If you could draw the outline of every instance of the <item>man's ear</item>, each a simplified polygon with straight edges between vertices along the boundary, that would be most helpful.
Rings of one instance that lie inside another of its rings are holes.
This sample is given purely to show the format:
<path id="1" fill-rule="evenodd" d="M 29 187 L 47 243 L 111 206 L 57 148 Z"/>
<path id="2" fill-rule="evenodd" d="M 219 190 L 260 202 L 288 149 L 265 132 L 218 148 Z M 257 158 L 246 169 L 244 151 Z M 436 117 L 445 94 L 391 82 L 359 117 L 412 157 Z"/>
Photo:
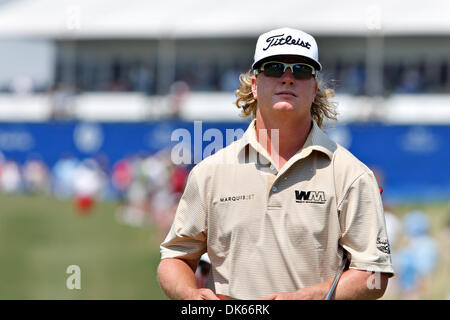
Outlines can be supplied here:
<path id="1" fill-rule="evenodd" d="M 257 98 L 257 89 L 256 76 L 254 75 L 252 75 L 251 80 L 251 88 L 253 96 L 256 101 Z"/>

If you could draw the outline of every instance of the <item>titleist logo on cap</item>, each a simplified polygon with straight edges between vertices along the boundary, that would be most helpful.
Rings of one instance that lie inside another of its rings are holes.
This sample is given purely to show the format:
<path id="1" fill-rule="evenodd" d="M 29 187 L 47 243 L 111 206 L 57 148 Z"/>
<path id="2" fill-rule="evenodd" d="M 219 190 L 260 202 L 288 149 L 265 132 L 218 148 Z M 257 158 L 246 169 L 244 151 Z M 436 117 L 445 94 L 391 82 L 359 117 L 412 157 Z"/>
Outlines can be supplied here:
<path id="1" fill-rule="evenodd" d="M 289 28 L 280 28 L 261 34 L 258 38 L 255 50 L 254 61 L 252 65 L 252 69 L 256 68 L 260 62 L 271 57 L 283 56 L 285 55 L 302 57 L 307 59 L 319 72 L 322 68 L 318 58 L 318 49 L 316 41 L 313 36 L 300 30 Z"/>
<path id="2" fill-rule="evenodd" d="M 263 48 L 264 52 L 265 51 L 271 47 L 275 46 L 284 45 L 295 45 L 303 47 L 309 49 L 311 48 L 311 44 L 307 41 L 306 43 L 299 38 L 298 39 L 294 39 L 291 35 L 286 36 L 285 38 L 283 33 L 279 35 L 275 35 L 268 38 L 267 38 L 266 42 L 268 43 L 267 47 Z"/>

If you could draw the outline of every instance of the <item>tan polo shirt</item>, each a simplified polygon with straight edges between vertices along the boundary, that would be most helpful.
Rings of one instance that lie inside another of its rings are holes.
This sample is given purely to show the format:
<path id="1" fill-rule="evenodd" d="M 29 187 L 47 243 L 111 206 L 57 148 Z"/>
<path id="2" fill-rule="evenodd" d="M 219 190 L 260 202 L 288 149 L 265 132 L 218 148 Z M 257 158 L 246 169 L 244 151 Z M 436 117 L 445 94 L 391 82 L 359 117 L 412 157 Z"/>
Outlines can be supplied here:
<path id="1" fill-rule="evenodd" d="M 314 122 L 304 146 L 279 171 L 271 164 L 269 155 L 256 140 L 255 119 L 241 139 L 200 162 L 191 172 L 171 229 L 161 246 L 161 258 L 175 258 L 198 259 L 207 250 L 212 264 L 212 289 L 217 293 L 240 299 L 255 299 L 275 292 L 290 292 L 329 280 L 334 277 L 345 250 L 351 261 L 350 268 L 364 270 L 393 273 L 382 204 L 377 183 L 372 172 L 348 151 L 328 138 Z"/>

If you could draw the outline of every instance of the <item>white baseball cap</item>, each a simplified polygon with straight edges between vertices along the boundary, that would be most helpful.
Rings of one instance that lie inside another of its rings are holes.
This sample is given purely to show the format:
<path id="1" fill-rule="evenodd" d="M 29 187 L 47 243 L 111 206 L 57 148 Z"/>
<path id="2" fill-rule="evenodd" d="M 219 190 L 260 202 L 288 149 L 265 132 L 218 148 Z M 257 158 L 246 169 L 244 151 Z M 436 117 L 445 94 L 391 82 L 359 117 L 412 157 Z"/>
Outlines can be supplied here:
<path id="1" fill-rule="evenodd" d="M 319 61 L 318 54 L 318 47 L 315 39 L 311 35 L 300 30 L 289 28 L 281 28 L 279 29 L 275 29 L 261 35 L 258 39 L 255 50 L 254 61 L 252 65 L 252 69 L 258 66 L 259 63 L 270 57 L 282 55 L 289 55 L 300 56 L 309 60 L 316 69 L 320 71 L 322 67 Z"/>

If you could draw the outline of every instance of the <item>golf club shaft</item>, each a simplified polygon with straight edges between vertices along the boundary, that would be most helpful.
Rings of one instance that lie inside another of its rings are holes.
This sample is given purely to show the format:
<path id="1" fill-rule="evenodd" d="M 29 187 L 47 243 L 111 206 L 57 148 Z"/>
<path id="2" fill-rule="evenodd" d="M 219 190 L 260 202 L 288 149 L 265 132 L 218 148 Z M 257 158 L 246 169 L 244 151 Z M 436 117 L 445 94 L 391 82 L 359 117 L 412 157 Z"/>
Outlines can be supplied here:
<path id="1" fill-rule="evenodd" d="M 326 300 L 331 300 L 331 298 L 337 286 L 337 284 L 344 269 L 347 262 L 347 258 L 345 255 L 344 257 L 341 261 L 341 263 L 340 263 L 336 274 L 329 292 L 328 293 L 325 299 Z"/>

